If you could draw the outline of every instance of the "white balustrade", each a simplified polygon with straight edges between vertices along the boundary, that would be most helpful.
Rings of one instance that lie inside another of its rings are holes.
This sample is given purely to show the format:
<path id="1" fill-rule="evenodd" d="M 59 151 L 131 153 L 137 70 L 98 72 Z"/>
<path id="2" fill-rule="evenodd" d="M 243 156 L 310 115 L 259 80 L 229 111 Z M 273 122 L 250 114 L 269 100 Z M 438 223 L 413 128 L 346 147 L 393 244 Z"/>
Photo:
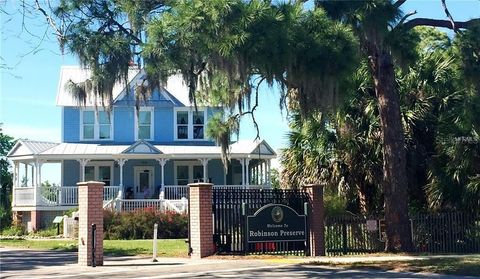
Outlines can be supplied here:
<path id="1" fill-rule="evenodd" d="M 78 205 L 78 186 L 42 186 L 40 189 L 41 198 L 40 196 L 39 204 L 35 204 L 34 195 L 35 187 L 14 187 L 15 195 L 14 193 L 15 199 L 12 206 L 74 206 Z M 103 194 L 104 201 L 108 201 L 114 199 L 118 194 L 120 187 L 118 186 L 104 186 L 104 196 Z"/>
<path id="2" fill-rule="evenodd" d="M 187 185 L 170 185 L 164 187 L 164 198 L 169 200 L 173 200 L 180 199 L 183 197 L 188 198 L 189 188 Z"/>
<path id="3" fill-rule="evenodd" d="M 31 187 L 15 187 L 13 190 L 15 191 L 13 204 L 16 206 L 29 206 L 34 205 L 35 201 L 34 200 L 34 194 L 35 188 Z"/>
<path id="4" fill-rule="evenodd" d="M 155 199 L 118 199 L 117 202 L 118 202 L 120 206 L 119 207 L 120 211 L 127 211 L 144 210 L 149 211 L 147 210 L 158 211 L 164 211 L 165 209 L 165 203 L 163 200 Z"/>
<path id="5" fill-rule="evenodd" d="M 117 197 L 118 193 L 120 189 L 120 187 L 118 186 L 104 186 L 103 195 L 103 200 L 105 201 L 109 201 Z"/>

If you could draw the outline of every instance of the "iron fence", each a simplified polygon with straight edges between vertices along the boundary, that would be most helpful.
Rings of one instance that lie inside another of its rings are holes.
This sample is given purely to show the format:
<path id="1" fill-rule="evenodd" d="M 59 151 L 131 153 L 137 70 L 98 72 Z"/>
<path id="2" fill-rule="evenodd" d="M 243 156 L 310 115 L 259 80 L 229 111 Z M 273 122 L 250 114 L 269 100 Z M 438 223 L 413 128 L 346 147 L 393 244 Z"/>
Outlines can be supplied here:
<path id="1" fill-rule="evenodd" d="M 412 214 L 410 218 L 411 234 L 414 252 L 423 253 L 480 253 L 480 215 L 469 212 L 445 212 L 441 213 L 432 213 Z M 359 254 L 380 252 L 385 249 L 384 228 L 383 216 L 344 215 L 342 216 L 330 216 L 325 219 L 325 245 L 327 255 L 352 254 Z"/>
<path id="2" fill-rule="evenodd" d="M 308 201 L 307 195 L 304 191 L 298 190 L 251 189 L 214 189 L 212 209 L 214 218 L 214 240 L 218 254 L 262 254 L 266 253 L 271 254 L 287 254 L 304 255 L 308 246 L 303 242 L 277 242 L 245 243 L 246 227 L 246 215 L 252 215 L 263 206 L 271 203 L 282 204 L 289 206 L 299 213 L 303 215 L 304 207 L 304 203 Z M 242 214 L 242 204 L 244 204 L 245 215 Z"/>

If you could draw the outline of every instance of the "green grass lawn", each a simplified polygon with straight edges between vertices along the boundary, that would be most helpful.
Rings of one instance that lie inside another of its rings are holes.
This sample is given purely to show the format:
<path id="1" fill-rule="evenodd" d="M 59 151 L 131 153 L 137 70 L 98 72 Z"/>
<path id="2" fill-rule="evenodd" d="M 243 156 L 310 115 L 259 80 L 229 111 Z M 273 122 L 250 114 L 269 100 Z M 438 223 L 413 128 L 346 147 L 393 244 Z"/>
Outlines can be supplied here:
<path id="1" fill-rule="evenodd" d="M 420 260 L 396 261 L 368 262 L 342 263 L 326 263 L 337 267 L 350 268 L 372 268 L 384 270 L 400 271 L 423 272 L 437 273 L 455 275 L 478 276 L 480 275 L 480 256 L 472 255 L 472 256 L 453 258 L 440 258 Z"/>
<path id="2" fill-rule="evenodd" d="M 77 251 L 78 244 L 78 240 L 48 239 L 35 240 L 31 239 L 2 239 L 0 242 L 0 247 L 10 247 L 25 248 L 43 250 L 72 251 Z M 104 251 L 106 255 L 122 256 L 133 255 L 152 255 L 152 240 L 104 240 Z M 184 239 L 160 239 L 158 242 L 157 255 L 160 257 L 187 257 L 188 245 Z"/>

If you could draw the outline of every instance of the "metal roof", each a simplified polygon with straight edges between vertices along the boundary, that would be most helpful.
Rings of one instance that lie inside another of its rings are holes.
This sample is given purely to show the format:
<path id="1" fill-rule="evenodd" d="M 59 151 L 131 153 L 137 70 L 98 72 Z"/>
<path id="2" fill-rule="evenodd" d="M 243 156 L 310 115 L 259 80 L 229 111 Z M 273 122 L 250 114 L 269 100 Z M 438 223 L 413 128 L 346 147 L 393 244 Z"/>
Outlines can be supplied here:
<path id="1" fill-rule="evenodd" d="M 37 155 L 45 151 L 58 145 L 58 143 L 40 141 L 26 140 L 19 140 L 15 145 L 9 152 L 6 157 L 23 156 L 28 156 Z"/>
<path id="2" fill-rule="evenodd" d="M 123 156 L 138 155 L 136 156 L 154 155 L 162 157 L 173 157 L 178 156 L 185 157 L 189 156 L 193 157 L 204 156 L 220 157 L 222 149 L 218 146 L 168 145 L 152 145 L 148 142 L 148 146 L 154 147 L 151 150 L 159 151 L 161 153 L 155 152 L 146 153 L 142 147 L 139 152 L 135 152 L 136 148 L 146 143 L 141 140 L 131 145 L 110 145 L 98 144 L 76 143 L 59 143 L 42 142 L 25 140 L 20 142 L 9 152 L 8 156 L 13 158 L 28 155 L 37 155 L 40 157 L 47 157 L 52 158 L 59 157 L 63 158 L 84 156 L 89 157 L 97 157 L 101 156 L 106 157 L 114 155 L 118 157 Z M 233 157 L 237 156 L 258 155 L 270 157 L 275 157 L 276 153 L 271 149 L 265 141 L 251 141 L 243 140 L 231 144 L 230 149 L 230 153 Z M 24 152 L 27 147 L 29 152 Z"/>
<path id="3" fill-rule="evenodd" d="M 56 104 L 59 106 L 77 106 L 79 105 L 72 96 L 66 87 L 67 82 L 71 80 L 75 83 L 83 82 L 89 78 L 91 74 L 90 70 L 81 68 L 80 66 L 61 66 L 60 75 L 57 92 L 57 99 Z M 178 101 L 185 106 L 194 106 L 189 100 L 189 90 L 182 78 L 181 75 L 174 75 L 168 78 L 165 88 L 175 101 Z M 126 85 L 122 83 L 117 83 L 112 90 L 113 100 L 116 100 L 122 97 L 126 92 Z M 132 67 L 129 71 L 128 80 L 131 85 L 133 83 L 144 75 L 144 72 Z M 96 99 L 92 95 L 87 99 L 86 106 L 102 106 L 102 100 Z"/>

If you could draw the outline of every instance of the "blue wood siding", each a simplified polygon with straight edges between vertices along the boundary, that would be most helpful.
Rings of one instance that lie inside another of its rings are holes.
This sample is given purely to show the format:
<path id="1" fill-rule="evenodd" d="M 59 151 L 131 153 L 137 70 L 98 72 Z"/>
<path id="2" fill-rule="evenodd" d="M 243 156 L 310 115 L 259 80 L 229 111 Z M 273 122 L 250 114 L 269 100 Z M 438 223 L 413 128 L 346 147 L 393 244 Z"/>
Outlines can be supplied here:
<path id="1" fill-rule="evenodd" d="M 174 120 L 173 113 L 173 107 L 156 107 L 154 111 L 154 141 L 160 143 L 168 143 L 173 141 L 174 136 L 173 131 L 174 133 L 173 124 Z"/>
<path id="2" fill-rule="evenodd" d="M 209 181 L 211 178 L 211 182 L 215 185 L 223 185 L 224 183 L 224 171 L 223 164 L 221 160 L 216 159 L 214 160 L 210 160 L 208 163 L 208 172 L 207 172 Z"/>
<path id="3" fill-rule="evenodd" d="M 65 142 L 78 142 L 80 138 L 80 116 L 79 109 L 74 107 L 64 107 L 63 112 L 63 137 L 62 141 Z"/>
<path id="4" fill-rule="evenodd" d="M 114 107 L 114 129 L 113 127 L 114 134 L 114 142 L 119 143 L 133 143 L 135 140 L 134 136 L 135 122 L 135 107 Z"/>
<path id="5" fill-rule="evenodd" d="M 80 179 L 80 166 L 78 161 L 74 160 L 64 160 L 63 171 L 63 186 L 76 186 Z"/>

